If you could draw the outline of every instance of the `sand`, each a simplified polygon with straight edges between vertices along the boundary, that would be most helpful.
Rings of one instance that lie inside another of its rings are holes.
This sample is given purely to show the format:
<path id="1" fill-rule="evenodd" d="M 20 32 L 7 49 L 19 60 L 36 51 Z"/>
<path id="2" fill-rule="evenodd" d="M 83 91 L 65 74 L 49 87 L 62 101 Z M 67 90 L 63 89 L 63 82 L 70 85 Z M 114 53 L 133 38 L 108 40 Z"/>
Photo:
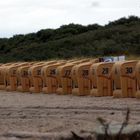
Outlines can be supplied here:
<path id="1" fill-rule="evenodd" d="M 52 132 L 65 132 L 86 130 L 96 128 L 99 124 L 97 120 L 98 117 L 101 117 L 112 123 L 121 123 L 124 119 L 127 107 L 129 107 L 131 111 L 130 116 L 130 123 L 134 124 L 140 122 L 140 100 L 135 98 L 115 99 L 112 97 L 103 97 L 81 96 L 82 97 L 69 95 L 44 94 L 38 93 L 34 94 L 26 93 L 12 92 L 0 91 L 0 133 L 11 132 L 37 132 L 41 133 Z"/>

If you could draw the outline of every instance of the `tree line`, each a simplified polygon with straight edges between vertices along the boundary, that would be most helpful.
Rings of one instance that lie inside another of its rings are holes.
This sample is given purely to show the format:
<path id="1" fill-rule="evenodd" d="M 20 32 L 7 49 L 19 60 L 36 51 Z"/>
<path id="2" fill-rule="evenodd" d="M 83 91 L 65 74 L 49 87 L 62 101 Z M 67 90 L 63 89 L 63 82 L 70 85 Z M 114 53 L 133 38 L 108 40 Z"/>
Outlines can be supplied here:
<path id="1" fill-rule="evenodd" d="M 130 55 L 140 55 L 140 18 L 135 16 L 129 16 L 128 18 L 124 17 L 112 22 L 110 22 L 106 25 L 102 26 L 97 24 L 94 24 L 86 26 L 81 25 L 72 23 L 68 25 L 64 25 L 57 29 L 44 29 L 39 31 L 35 33 L 31 33 L 24 35 L 15 35 L 10 38 L 0 38 L 0 62 L 22 61 L 45 60 L 52 59 L 61 58 L 86 57 L 92 57 L 112 55 L 123 55 L 121 54 Z"/>

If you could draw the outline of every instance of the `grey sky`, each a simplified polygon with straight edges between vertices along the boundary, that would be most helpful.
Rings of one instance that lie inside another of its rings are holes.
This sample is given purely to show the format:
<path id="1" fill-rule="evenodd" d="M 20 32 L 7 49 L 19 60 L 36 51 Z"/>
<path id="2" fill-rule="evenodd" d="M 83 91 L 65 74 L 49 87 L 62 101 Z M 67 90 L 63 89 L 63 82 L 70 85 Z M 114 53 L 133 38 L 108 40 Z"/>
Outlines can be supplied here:
<path id="1" fill-rule="evenodd" d="M 48 28 L 56 28 L 64 24 L 75 23 L 83 24 L 84 25 L 96 23 L 103 25 L 109 23 L 107 22 L 115 20 L 121 17 L 132 15 L 140 16 L 140 0 L 0 0 L 0 37 L 9 37 L 15 34 L 23 34 L 33 32 L 35 32 L 41 29 Z"/>

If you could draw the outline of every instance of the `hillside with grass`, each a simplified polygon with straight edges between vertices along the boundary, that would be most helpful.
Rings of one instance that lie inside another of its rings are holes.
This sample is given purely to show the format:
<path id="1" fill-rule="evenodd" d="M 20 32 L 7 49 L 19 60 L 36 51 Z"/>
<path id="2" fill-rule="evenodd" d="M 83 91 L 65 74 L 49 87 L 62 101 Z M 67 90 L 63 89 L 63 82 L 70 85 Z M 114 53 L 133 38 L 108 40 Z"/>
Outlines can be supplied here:
<path id="1" fill-rule="evenodd" d="M 24 35 L 15 35 L 10 38 L 0 38 L 0 62 L 22 61 L 41 60 L 45 60 L 52 59 L 61 58 L 86 57 L 91 57 L 111 55 L 123 55 L 121 54 L 130 55 L 134 55 L 138 56 L 140 53 L 140 17 L 131 16 L 125 19 L 125 17 L 115 21 L 111 22 L 104 26 L 101 26 L 97 24 L 90 25 L 86 26 L 75 24 L 64 25 L 57 29 L 45 29 L 41 30 L 36 33 L 32 33 Z"/>

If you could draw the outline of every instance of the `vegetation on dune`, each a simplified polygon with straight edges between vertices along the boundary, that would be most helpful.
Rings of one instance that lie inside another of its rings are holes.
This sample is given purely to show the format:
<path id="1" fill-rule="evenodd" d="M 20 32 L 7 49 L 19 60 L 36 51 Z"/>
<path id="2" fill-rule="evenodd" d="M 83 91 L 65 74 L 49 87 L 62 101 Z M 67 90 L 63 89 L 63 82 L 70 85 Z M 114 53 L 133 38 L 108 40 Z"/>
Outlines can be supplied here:
<path id="1" fill-rule="evenodd" d="M 84 26 L 78 24 L 74 24 L 64 25 L 57 29 L 47 29 L 41 30 L 36 33 L 32 33 L 24 35 L 16 35 L 10 38 L 0 38 L 0 62 L 19 61 L 42 60 L 57 58 L 63 58 L 82 57 L 80 56 L 89 57 L 101 56 L 112 55 L 119 55 L 123 54 L 128 55 L 140 55 L 140 17 L 131 16 L 127 18 L 122 18 L 103 26 L 96 24 Z"/>

